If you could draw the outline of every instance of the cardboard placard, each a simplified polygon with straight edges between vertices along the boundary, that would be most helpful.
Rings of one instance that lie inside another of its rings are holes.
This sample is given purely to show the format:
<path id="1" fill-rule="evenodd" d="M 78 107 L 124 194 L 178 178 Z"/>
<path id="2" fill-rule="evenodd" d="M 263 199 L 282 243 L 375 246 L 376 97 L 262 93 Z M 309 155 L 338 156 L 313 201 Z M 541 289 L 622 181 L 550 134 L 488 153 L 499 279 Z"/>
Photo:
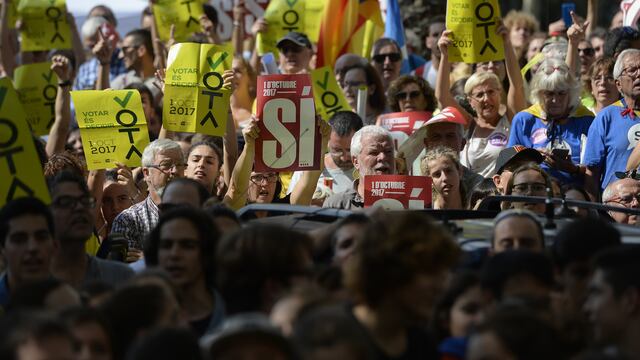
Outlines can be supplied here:
<path id="1" fill-rule="evenodd" d="M 333 114 L 339 111 L 352 111 L 344 95 L 335 78 L 333 70 L 330 66 L 325 66 L 311 71 L 311 75 L 313 82 L 313 86 L 317 113 L 321 116 L 323 120 L 328 121 Z"/>
<path id="2" fill-rule="evenodd" d="M 70 26 L 67 21 L 67 12 L 65 0 L 21 0 L 18 6 L 19 17 L 22 19 L 21 44 L 21 51 L 38 51 L 54 49 L 71 49 L 72 47 Z"/>
<path id="3" fill-rule="evenodd" d="M 175 25 L 175 30 L 174 34 L 175 40 L 179 42 L 186 41 L 193 33 L 201 31 L 199 19 L 203 13 L 202 0 L 157 0 L 153 5 L 153 11 L 159 36 L 161 40 L 166 41 L 170 40 L 170 31 L 171 25 Z"/>
<path id="4" fill-rule="evenodd" d="M 218 24 L 217 31 L 218 35 L 222 41 L 231 41 L 234 28 L 233 25 L 234 18 L 233 14 L 234 0 L 211 0 L 210 4 L 218 10 Z M 266 9 L 269 3 L 269 0 L 245 0 L 245 11 L 243 20 L 241 21 L 244 31 L 245 39 L 250 39 L 252 36 L 252 26 L 258 19 L 263 17 Z"/>
<path id="5" fill-rule="evenodd" d="M 56 74 L 51 68 L 51 62 L 44 62 L 25 65 L 20 66 L 15 69 L 14 76 L 15 87 L 27 115 L 27 120 L 32 130 L 36 136 L 47 135 L 55 120 L 55 102 L 58 88 L 57 85 L 58 79 Z"/>
<path id="6" fill-rule="evenodd" d="M 500 18 L 500 7 L 497 0 L 447 0 L 446 28 L 452 31 L 452 43 L 448 48 L 449 62 L 458 62 L 473 63 L 504 59 L 504 47 L 502 38 L 495 32 Z"/>
<path id="7" fill-rule="evenodd" d="M 414 112 L 400 112 L 384 114 L 380 115 L 377 120 L 377 124 L 390 132 L 394 140 L 395 149 L 398 150 L 402 145 L 414 132 L 422 127 L 432 116 L 432 112 L 422 111 L 418 111 Z"/>
<path id="8" fill-rule="evenodd" d="M 432 199 L 432 183 L 431 178 L 423 176 L 393 175 L 373 175 L 364 177 L 365 192 L 364 193 L 364 207 L 380 206 L 387 210 L 416 209 L 422 209 L 431 207 Z"/>
<path id="9" fill-rule="evenodd" d="M 316 124 L 314 100 L 311 78 L 308 74 L 296 74 L 292 75 L 267 75 L 258 77 L 257 116 L 259 120 L 260 136 L 256 141 L 256 152 L 255 167 L 256 171 L 275 171 L 318 170 L 320 166 L 321 135 Z"/>

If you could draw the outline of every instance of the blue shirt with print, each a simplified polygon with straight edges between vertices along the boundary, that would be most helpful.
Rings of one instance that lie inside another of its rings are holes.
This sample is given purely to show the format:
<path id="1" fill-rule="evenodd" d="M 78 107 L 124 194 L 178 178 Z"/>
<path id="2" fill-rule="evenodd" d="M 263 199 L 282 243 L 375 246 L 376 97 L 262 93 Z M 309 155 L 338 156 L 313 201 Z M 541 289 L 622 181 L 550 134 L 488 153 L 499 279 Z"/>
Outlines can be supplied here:
<path id="1" fill-rule="evenodd" d="M 615 171 L 626 171 L 626 163 L 633 149 L 640 138 L 640 112 L 632 113 L 626 112 L 627 106 L 623 99 L 601 110 L 596 117 L 589 131 L 585 154 L 583 160 L 583 164 L 590 167 L 599 167 L 601 175 L 600 184 L 601 190 L 605 189 L 608 184 L 616 180 Z"/>
<path id="2" fill-rule="evenodd" d="M 569 149 L 570 157 L 574 164 L 579 164 L 581 160 L 582 141 L 587 135 L 594 118 L 593 114 L 587 109 L 580 105 L 569 117 L 568 121 L 562 124 L 556 124 L 554 129 L 551 129 L 549 124 L 543 123 L 541 119 L 542 115 L 542 108 L 537 104 L 525 110 L 516 114 L 512 121 L 512 126 L 510 131 L 510 135 L 507 147 L 518 145 L 539 149 L 545 148 L 549 150 L 556 147 Z M 542 168 L 562 183 L 575 183 L 579 180 L 569 173 L 550 168 L 546 163 L 542 163 Z"/>

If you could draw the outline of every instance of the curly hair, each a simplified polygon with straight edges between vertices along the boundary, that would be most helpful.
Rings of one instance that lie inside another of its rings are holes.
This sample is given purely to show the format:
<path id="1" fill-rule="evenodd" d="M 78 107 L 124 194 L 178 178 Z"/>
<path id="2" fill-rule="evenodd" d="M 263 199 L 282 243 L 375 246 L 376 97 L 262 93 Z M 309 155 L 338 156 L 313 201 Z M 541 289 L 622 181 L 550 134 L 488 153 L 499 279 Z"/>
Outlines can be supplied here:
<path id="1" fill-rule="evenodd" d="M 411 283 L 418 274 L 435 275 L 447 270 L 456 264 L 461 251 L 451 234 L 443 227 L 437 224 L 424 214 L 416 212 L 385 213 L 385 221 L 372 223 L 366 229 L 362 240 L 357 246 L 353 256 L 345 263 L 345 285 L 355 296 L 356 300 L 373 307 L 379 304 L 391 293 Z"/>
<path id="2" fill-rule="evenodd" d="M 54 178 L 57 174 L 65 170 L 71 171 L 83 177 L 87 171 L 82 161 L 74 154 L 69 151 L 64 151 L 53 154 L 44 165 L 44 174 L 46 179 L 50 179 Z"/>
<path id="3" fill-rule="evenodd" d="M 603 57 L 595 60 L 590 67 L 587 73 L 583 82 L 583 86 L 590 94 L 592 91 L 591 80 L 596 76 L 601 73 L 604 75 L 611 76 L 613 79 L 613 70 L 615 63 L 615 59 Z"/>
<path id="4" fill-rule="evenodd" d="M 418 85 L 427 103 L 426 107 L 422 111 L 434 111 L 437 105 L 437 101 L 434 90 L 431 87 L 426 80 L 421 77 L 409 75 L 403 75 L 391 82 L 387 91 L 387 102 L 391 110 L 395 112 L 401 112 L 399 103 L 396 99 L 397 94 L 401 92 L 404 87 L 410 84 L 414 83 Z"/>
<path id="5" fill-rule="evenodd" d="M 532 34 L 539 31 L 539 21 L 533 16 L 523 11 L 511 10 L 504 18 L 504 24 L 509 30 L 514 26 L 519 25 L 527 29 Z"/>

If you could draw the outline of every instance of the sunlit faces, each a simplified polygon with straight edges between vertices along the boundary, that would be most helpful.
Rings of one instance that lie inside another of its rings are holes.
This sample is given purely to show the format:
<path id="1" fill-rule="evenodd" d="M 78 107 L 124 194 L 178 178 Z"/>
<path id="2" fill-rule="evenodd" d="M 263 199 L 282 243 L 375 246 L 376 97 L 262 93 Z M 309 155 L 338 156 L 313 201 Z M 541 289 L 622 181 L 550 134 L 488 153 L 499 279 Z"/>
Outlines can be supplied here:
<path id="1" fill-rule="evenodd" d="M 184 174 L 185 166 L 183 158 L 183 152 L 179 149 L 165 149 L 157 152 L 155 156 L 153 165 L 148 167 L 144 167 L 143 170 L 149 191 L 153 191 L 157 194 L 161 196 L 165 186 L 174 178 L 182 177 Z"/>
<path id="2" fill-rule="evenodd" d="M 201 145 L 194 148 L 189 155 L 187 161 L 187 167 L 185 171 L 185 176 L 195 180 L 202 184 L 207 189 L 211 191 L 218 179 L 220 174 L 220 160 L 215 150 L 207 145 Z"/>
<path id="3" fill-rule="evenodd" d="M 549 90 L 543 90 L 541 91 L 543 102 L 543 104 L 541 104 L 546 114 L 548 119 L 559 119 L 567 116 L 569 112 L 570 93 L 569 90 L 557 90 L 553 91 Z"/>
<path id="4" fill-rule="evenodd" d="M 531 169 L 519 172 L 513 177 L 513 185 L 510 193 L 514 195 L 537 196 L 542 197 L 546 196 L 546 181 L 543 175 L 538 171 Z M 513 208 L 523 208 L 539 213 L 544 213 L 545 205 L 544 203 L 529 203 L 513 202 Z"/>
<path id="5" fill-rule="evenodd" d="M 637 98 L 640 97 L 640 55 L 636 54 L 632 54 L 624 57 L 623 62 L 623 69 L 620 77 L 615 81 L 619 92 L 626 96 L 633 98 Z"/>
<path id="6" fill-rule="evenodd" d="M 103 217 L 107 224 L 112 224 L 115 218 L 119 213 L 133 205 L 133 202 L 128 192 L 128 190 L 125 186 L 113 181 L 106 181 L 103 190 L 101 209 Z"/>
<path id="7" fill-rule="evenodd" d="M 595 54 L 594 54 L 596 58 L 600 58 L 603 56 L 604 52 L 604 42 L 605 44 L 604 38 L 599 38 L 601 37 L 593 36 L 595 37 L 591 37 L 590 41 L 593 48 L 595 52 Z"/>
<path id="8" fill-rule="evenodd" d="M 428 166 L 429 172 L 428 176 L 432 178 L 433 184 L 433 190 L 438 194 L 445 197 L 460 191 L 460 181 L 461 177 L 460 170 L 457 165 L 448 157 L 443 156 L 428 162 Z"/>
<path id="9" fill-rule="evenodd" d="M 203 271 L 203 267 L 201 249 L 201 241 L 199 237 L 198 231 L 191 221 L 181 218 L 175 218 L 163 224 L 160 230 L 160 237 L 158 247 L 158 265 L 168 273 L 176 285 L 180 287 L 195 284 L 200 281 L 204 282 L 205 276 Z"/>
<path id="10" fill-rule="evenodd" d="M 395 173 L 394 150 L 392 139 L 388 136 L 377 134 L 364 133 L 360 140 L 362 146 L 360 154 L 351 157 L 355 168 L 359 171 L 360 176 L 393 174 Z"/>
<path id="11" fill-rule="evenodd" d="M 236 88 L 243 89 L 248 87 L 251 80 L 248 75 L 247 70 L 242 60 L 238 58 L 234 58 L 232 62 L 232 68 L 234 71 L 234 80 L 236 83 Z"/>
<path id="12" fill-rule="evenodd" d="M 619 96 L 618 89 L 616 86 L 616 83 L 612 75 L 605 70 L 601 70 L 594 74 L 590 81 L 591 81 L 591 93 L 596 101 L 598 103 L 607 106 L 618 100 Z"/>
<path id="13" fill-rule="evenodd" d="M 630 179 L 622 179 L 613 184 L 614 190 L 614 195 L 606 201 L 606 205 L 623 207 L 628 208 L 640 208 L 640 182 Z M 616 222 L 626 224 L 636 224 L 637 220 L 637 215 L 633 214 L 628 214 L 617 212 L 608 212 Z"/>
<path id="14" fill-rule="evenodd" d="M 141 61 L 141 55 L 139 50 L 140 46 L 135 43 L 135 38 L 132 36 L 125 36 L 122 42 L 120 55 L 119 56 L 123 59 L 125 67 L 129 70 L 134 69 Z"/>
<path id="15" fill-rule="evenodd" d="M 330 156 L 335 165 L 342 169 L 348 170 L 353 168 L 353 164 L 351 160 L 350 145 L 351 147 L 351 139 L 354 133 L 353 131 L 346 136 L 341 137 L 333 130 L 330 135 L 328 146 Z"/>
<path id="16" fill-rule="evenodd" d="M 541 52 L 543 46 L 545 41 L 545 39 L 536 37 L 536 38 L 530 40 L 527 50 L 527 54 L 526 55 L 527 61 L 529 61 L 536 55 Z"/>
<path id="17" fill-rule="evenodd" d="M 279 50 L 280 56 L 280 67 L 285 74 L 295 74 L 307 69 L 308 69 L 311 58 L 313 54 L 312 50 L 304 46 L 301 46 L 291 41 L 285 41 L 280 44 Z"/>
<path id="18" fill-rule="evenodd" d="M 277 173 L 271 172 L 260 173 L 256 172 L 251 173 L 247 199 L 249 203 L 272 203 L 276 195 L 276 186 L 279 178 Z"/>
<path id="19" fill-rule="evenodd" d="M 490 72 L 494 74 L 502 81 L 506 78 L 506 69 L 505 64 L 503 60 L 498 60 L 500 61 L 495 61 L 481 62 L 477 64 L 476 71 L 478 73 L 486 72 Z"/>
<path id="20" fill-rule="evenodd" d="M 373 66 L 380 75 L 384 83 L 387 84 L 399 77 L 401 68 L 401 59 L 402 59 L 400 51 L 394 44 L 390 44 L 382 47 L 379 50 L 373 57 Z"/>
<path id="21" fill-rule="evenodd" d="M 544 240 L 541 236 L 539 226 L 534 223 L 532 219 L 522 216 L 511 216 L 502 220 L 494 227 L 493 246 L 493 252 L 498 253 L 510 250 L 527 250 L 539 252 L 543 251 L 543 244 Z"/>
<path id="22" fill-rule="evenodd" d="M 530 36 L 532 35 L 530 29 L 523 24 L 515 24 L 511 27 L 509 35 L 512 45 L 517 48 L 521 48 L 525 46 L 528 41 Z"/>
<path id="23" fill-rule="evenodd" d="M 57 243 L 53 240 L 53 234 L 50 233 L 45 216 L 32 214 L 26 214 L 9 220 L 8 224 L 9 230 L 5 239 L 5 243 L 2 252 L 10 278 L 17 282 L 43 280 L 50 276 L 49 267 L 51 255 L 57 247 Z"/>
<path id="24" fill-rule="evenodd" d="M 425 110 L 428 104 L 422 90 L 418 84 L 413 82 L 407 84 L 403 86 L 401 90 L 396 94 L 395 99 L 398 103 L 401 112 L 421 111 Z"/>
<path id="25" fill-rule="evenodd" d="M 447 122 L 441 122 L 428 125 L 426 136 L 424 140 L 425 146 L 428 149 L 434 148 L 438 146 L 444 146 L 458 152 L 462 151 L 464 146 L 464 139 L 460 129 L 461 125 Z"/>
<path id="26" fill-rule="evenodd" d="M 445 28 L 446 28 L 445 23 L 434 23 L 429 26 L 427 37 L 425 39 L 425 44 L 427 48 L 433 50 L 437 46 L 437 42 Z"/>
<path id="27" fill-rule="evenodd" d="M 486 81 L 472 89 L 468 97 L 471 105 L 478 115 L 485 119 L 493 119 L 499 116 L 499 111 L 501 100 L 501 91 L 499 85 L 492 81 Z"/>
<path id="28" fill-rule="evenodd" d="M 344 74 L 344 78 L 341 83 L 341 87 L 345 95 L 346 99 L 353 111 L 357 111 L 357 98 L 358 88 L 361 86 L 367 86 L 367 79 L 365 70 L 361 68 L 356 67 L 349 70 Z M 369 94 L 370 96 L 373 90 L 371 86 L 368 90 Z"/>
<path id="29" fill-rule="evenodd" d="M 580 60 L 580 67 L 581 65 L 580 71 L 581 75 L 585 75 L 588 72 L 589 68 L 595 59 L 595 50 L 592 46 L 590 42 L 584 40 L 579 43 L 578 48 L 578 52 Z"/>

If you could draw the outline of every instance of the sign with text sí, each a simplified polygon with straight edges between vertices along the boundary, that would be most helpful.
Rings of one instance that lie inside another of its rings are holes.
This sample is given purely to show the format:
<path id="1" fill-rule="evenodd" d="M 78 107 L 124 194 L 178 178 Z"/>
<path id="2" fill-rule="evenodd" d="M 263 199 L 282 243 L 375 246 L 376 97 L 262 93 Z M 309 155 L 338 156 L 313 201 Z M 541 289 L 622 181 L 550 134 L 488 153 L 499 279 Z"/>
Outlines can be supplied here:
<path id="1" fill-rule="evenodd" d="M 316 124 L 314 100 L 311 77 L 307 74 L 295 74 L 293 75 L 267 75 L 258 77 L 257 102 L 257 116 L 259 120 L 260 136 L 256 141 L 256 148 L 255 171 L 275 171 L 318 170 L 320 166 L 321 135 Z"/>
<path id="2" fill-rule="evenodd" d="M 390 131 L 394 140 L 395 149 L 398 150 L 401 145 L 409 138 L 409 136 L 422 127 L 432 116 L 432 112 L 422 111 L 418 111 L 414 112 L 399 112 L 380 115 L 377 120 L 377 124 Z"/>
<path id="3" fill-rule="evenodd" d="M 387 210 L 414 209 L 422 209 L 431 207 L 432 199 L 432 182 L 430 178 L 423 176 L 393 175 L 373 175 L 364 177 L 365 190 L 364 195 L 364 207 L 381 207 Z"/>

